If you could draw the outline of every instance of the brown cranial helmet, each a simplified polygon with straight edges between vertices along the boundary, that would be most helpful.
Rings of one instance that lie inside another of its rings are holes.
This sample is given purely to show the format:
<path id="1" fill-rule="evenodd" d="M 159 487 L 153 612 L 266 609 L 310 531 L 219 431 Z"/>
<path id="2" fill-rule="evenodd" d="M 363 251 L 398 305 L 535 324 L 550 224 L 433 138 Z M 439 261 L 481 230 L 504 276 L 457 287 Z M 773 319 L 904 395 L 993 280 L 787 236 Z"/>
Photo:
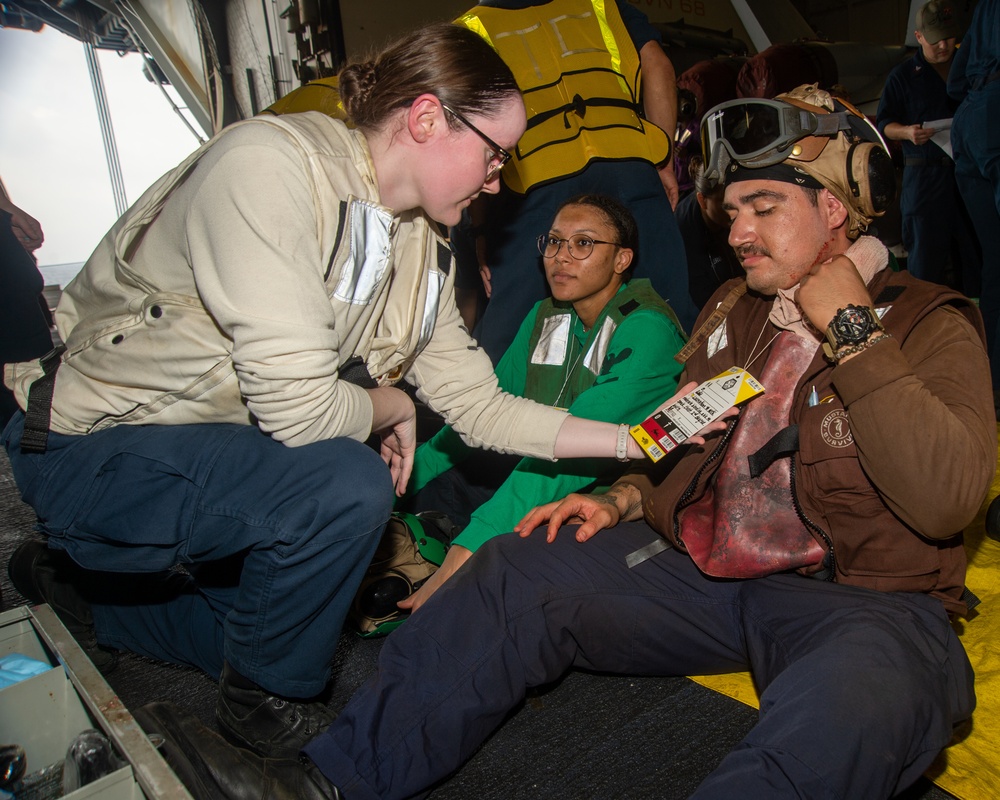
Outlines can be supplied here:
<path id="1" fill-rule="evenodd" d="M 878 132 L 865 116 L 849 103 L 822 90 L 815 84 L 808 84 L 779 95 L 775 99 L 819 115 L 846 112 L 848 127 L 832 136 L 805 136 L 793 144 L 785 161 L 809 174 L 839 199 L 849 211 L 850 218 L 849 237 L 855 238 L 867 229 L 873 218 L 883 215 L 895 198 L 896 187 L 894 167 Z"/>

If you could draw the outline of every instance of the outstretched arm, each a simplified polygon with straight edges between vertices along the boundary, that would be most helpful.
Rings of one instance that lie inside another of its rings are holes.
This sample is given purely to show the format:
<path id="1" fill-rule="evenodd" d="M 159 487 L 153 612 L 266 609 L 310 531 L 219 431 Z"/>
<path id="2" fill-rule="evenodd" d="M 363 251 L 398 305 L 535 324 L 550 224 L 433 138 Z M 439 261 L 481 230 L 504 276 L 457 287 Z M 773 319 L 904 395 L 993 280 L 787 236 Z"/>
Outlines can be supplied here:
<path id="1" fill-rule="evenodd" d="M 588 495 L 572 494 L 560 501 L 556 501 L 536 508 L 529 512 L 513 531 L 526 538 L 537 528 L 545 523 L 547 542 L 552 542 L 563 525 L 575 522 L 581 523 L 576 533 L 576 540 L 583 543 L 600 531 L 613 527 L 622 521 L 634 521 L 642 518 L 641 497 L 638 488 L 630 484 L 616 484 L 603 495 Z"/>

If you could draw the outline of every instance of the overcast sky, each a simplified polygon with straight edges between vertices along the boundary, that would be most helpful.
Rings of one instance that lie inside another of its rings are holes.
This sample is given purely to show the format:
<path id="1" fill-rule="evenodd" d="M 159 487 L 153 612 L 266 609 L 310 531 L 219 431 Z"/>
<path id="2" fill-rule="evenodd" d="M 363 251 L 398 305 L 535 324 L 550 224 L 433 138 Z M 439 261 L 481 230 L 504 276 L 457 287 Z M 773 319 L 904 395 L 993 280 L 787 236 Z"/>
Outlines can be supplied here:
<path id="1" fill-rule="evenodd" d="M 2 27 L 0 33 L 0 175 L 14 203 L 40 221 L 45 234 L 45 244 L 36 253 L 40 266 L 85 261 L 117 216 L 83 44 L 46 26 L 39 34 Z M 129 204 L 135 201 L 150 184 L 199 145 L 197 139 L 180 120 L 158 88 L 142 75 L 142 59 L 134 53 L 123 58 L 113 52 L 97 51 Z"/>

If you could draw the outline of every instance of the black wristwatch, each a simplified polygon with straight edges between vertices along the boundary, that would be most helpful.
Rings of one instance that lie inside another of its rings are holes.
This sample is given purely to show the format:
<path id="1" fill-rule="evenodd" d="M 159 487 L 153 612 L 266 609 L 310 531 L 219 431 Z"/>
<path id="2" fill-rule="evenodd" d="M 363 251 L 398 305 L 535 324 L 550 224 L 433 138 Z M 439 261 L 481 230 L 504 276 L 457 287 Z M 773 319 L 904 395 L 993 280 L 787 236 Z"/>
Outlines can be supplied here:
<path id="1" fill-rule="evenodd" d="M 825 333 L 827 341 L 824 345 L 824 349 L 828 357 L 833 358 L 835 352 L 842 348 L 856 346 L 866 342 L 874 333 L 885 330 L 873 307 L 850 305 L 838 310 L 832 320 Z"/>

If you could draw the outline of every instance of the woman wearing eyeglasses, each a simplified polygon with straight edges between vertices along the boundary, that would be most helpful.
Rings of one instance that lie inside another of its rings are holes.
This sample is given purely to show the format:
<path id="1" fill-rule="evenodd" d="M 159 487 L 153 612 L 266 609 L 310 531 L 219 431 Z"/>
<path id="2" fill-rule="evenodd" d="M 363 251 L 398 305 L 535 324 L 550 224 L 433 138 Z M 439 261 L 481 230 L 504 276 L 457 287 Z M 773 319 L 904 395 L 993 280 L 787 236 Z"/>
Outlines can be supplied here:
<path id="1" fill-rule="evenodd" d="M 508 392 L 565 410 L 575 416 L 611 422 L 641 422 L 675 391 L 682 366 L 673 357 L 684 345 L 684 336 L 674 313 L 646 279 L 632 279 L 639 232 L 629 209 L 606 195 L 581 195 L 562 203 L 548 232 L 537 238 L 551 297 L 538 303 L 522 323 L 514 341 L 496 367 L 500 386 Z M 417 450 L 413 476 L 414 496 L 407 501 L 409 509 L 442 511 L 461 529 L 439 570 L 399 606 L 415 612 L 486 540 L 511 531 L 529 509 L 578 491 L 609 485 L 622 472 L 621 465 L 607 459 L 582 459 L 554 462 L 484 452 L 467 446 L 453 429 L 447 426 Z"/>
<path id="2" fill-rule="evenodd" d="M 27 598 L 51 602 L 100 667 L 113 668 L 116 648 L 198 667 L 222 678 L 216 716 L 229 738 L 262 754 L 293 754 L 332 718 L 324 705 L 308 700 L 324 688 L 341 624 L 398 494 L 407 486 L 415 445 L 415 413 L 411 399 L 394 385 L 405 375 L 429 404 L 471 443 L 542 458 L 641 456 L 623 427 L 581 419 L 501 392 L 489 360 L 461 326 L 454 301 L 451 255 L 434 224 L 452 225 L 477 194 L 496 191 L 500 165 L 525 128 L 525 110 L 512 74 L 488 44 L 468 30 L 444 24 L 414 32 L 367 62 L 348 66 L 339 76 L 343 105 L 355 128 L 317 112 L 258 118 L 231 126 L 154 184 L 113 227 L 64 294 L 55 317 L 65 351 L 7 368 L 20 408 L 3 433 L 17 483 L 50 539 L 21 546 L 9 565 L 14 584 Z M 151 574 L 136 582 L 99 580 L 86 570 Z M 380 439 L 381 458 L 362 444 L 374 432 Z M 166 571 L 189 564 L 190 580 Z"/>

